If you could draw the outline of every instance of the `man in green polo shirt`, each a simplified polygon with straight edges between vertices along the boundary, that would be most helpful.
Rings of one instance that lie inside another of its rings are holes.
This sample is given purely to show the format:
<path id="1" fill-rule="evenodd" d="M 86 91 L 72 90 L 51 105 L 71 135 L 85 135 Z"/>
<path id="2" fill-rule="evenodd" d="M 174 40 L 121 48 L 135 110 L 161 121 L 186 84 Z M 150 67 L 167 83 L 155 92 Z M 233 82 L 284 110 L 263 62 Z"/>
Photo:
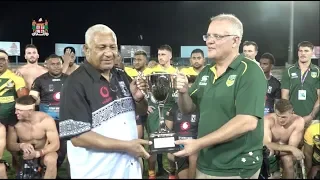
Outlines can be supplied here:
<path id="1" fill-rule="evenodd" d="M 298 115 L 303 117 L 306 123 L 306 127 L 310 124 L 312 120 L 320 118 L 319 108 L 320 100 L 320 75 L 319 77 L 320 72 L 319 67 L 311 63 L 311 58 L 313 54 L 313 44 L 307 41 L 304 41 L 298 44 L 298 55 L 299 59 L 297 63 L 288 68 L 283 72 L 281 82 L 281 88 L 282 98 L 290 100 L 294 108 L 294 112 Z"/>
<path id="2" fill-rule="evenodd" d="M 207 179 L 218 178 L 248 178 L 257 179 L 262 165 L 263 158 L 262 153 L 264 104 L 267 87 L 267 81 L 260 67 L 254 62 L 248 59 L 243 55 L 239 55 L 239 48 L 243 33 L 243 27 L 241 21 L 233 15 L 223 14 L 212 18 L 206 35 L 204 35 L 204 39 L 208 48 L 208 57 L 214 60 L 212 64 L 206 66 L 198 76 L 192 87 L 188 91 L 186 78 L 183 74 L 178 73 L 174 82 L 174 86 L 179 92 L 178 102 L 180 110 L 184 113 L 188 113 L 199 107 L 200 117 L 198 129 L 198 139 L 193 140 L 192 139 L 175 141 L 184 147 L 181 151 L 174 153 L 175 156 L 188 156 L 199 152 L 197 164 L 196 178 L 203 178 Z"/>

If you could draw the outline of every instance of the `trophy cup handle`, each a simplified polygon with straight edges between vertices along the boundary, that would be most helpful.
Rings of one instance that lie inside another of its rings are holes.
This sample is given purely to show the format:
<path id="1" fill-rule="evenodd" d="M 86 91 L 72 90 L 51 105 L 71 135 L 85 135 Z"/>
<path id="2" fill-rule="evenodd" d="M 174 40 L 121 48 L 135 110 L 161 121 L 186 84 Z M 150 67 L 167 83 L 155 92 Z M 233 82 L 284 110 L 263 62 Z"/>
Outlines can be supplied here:
<path id="1" fill-rule="evenodd" d="M 144 95 L 145 99 L 148 99 L 149 97 L 149 93 L 144 92 L 146 91 L 140 90 L 143 95 Z"/>

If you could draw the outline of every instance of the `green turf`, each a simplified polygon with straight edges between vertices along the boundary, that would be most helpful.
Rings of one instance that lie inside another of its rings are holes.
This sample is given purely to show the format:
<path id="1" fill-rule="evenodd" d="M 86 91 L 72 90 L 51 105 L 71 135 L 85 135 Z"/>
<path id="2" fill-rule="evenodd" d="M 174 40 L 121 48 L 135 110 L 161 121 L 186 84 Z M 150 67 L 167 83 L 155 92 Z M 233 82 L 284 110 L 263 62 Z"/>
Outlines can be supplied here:
<path id="1" fill-rule="evenodd" d="M 3 157 L 3 159 L 7 161 L 10 165 L 10 170 L 8 170 L 7 174 L 9 179 L 15 179 L 16 175 L 15 173 L 15 169 L 12 167 L 12 163 L 11 154 L 7 151 L 5 151 Z M 66 178 L 67 176 L 67 171 L 66 166 L 67 168 L 66 164 L 67 166 L 66 162 L 64 162 L 61 167 L 58 171 L 58 176 L 62 178 Z"/>
<path id="2" fill-rule="evenodd" d="M 11 179 L 15 179 L 15 174 L 14 170 L 11 166 L 12 165 L 11 161 L 12 163 L 11 159 L 11 155 L 8 151 L 4 151 L 3 158 L 3 159 L 7 161 L 10 165 L 11 168 L 10 169 L 7 173 L 8 178 Z"/>
<path id="3" fill-rule="evenodd" d="M 144 160 L 144 168 L 143 179 L 148 179 L 148 161 L 146 160 Z M 162 159 L 163 157 L 163 163 L 164 169 L 168 169 L 168 165 L 169 165 L 168 161 L 167 154 L 163 154 Z M 158 179 L 169 179 L 167 178 L 168 176 L 169 175 L 166 175 L 162 176 L 156 178 Z M 144 139 L 148 140 L 146 139 L 148 139 L 148 135 L 145 129 L 144 131 Z M 156 170 L 158 169 L 157 167 L 157 163 L 156 166 Z M 146 147 L 146 150 L 148 150 L 148 147 Z"/>
<path id="4" fill-rule="evenodd" d="M 9 180 L 10 179 L 15 179 L 15 171 L 12 167 L 11 158 L 11 154 L 7 151 L 5 151 L 3 157 L 3 159 L 7 161 L 10 165 L 11 167 L 9 171 L 7 172 Z M 61 178 L 67 178 L 67 165 L 66 160 L 58 170 L 58 176 Z M 144 179 L 148 179 L 148 162 L 146 159 L 144 162 L 144 170 L 143 177 Z M 167 169 L 168 169 L 168 163 L 167 154 L 163 154 L 163 160 L 164 168 Z M 163 175 L 165 176 L 157 177 L 159 179 L 167 179 L 167 175 Z M 146 139 L 148 138 L 147 135 L 146 131 L 145 130 L 145 135 L 144 139 Z M 146 149 L 148 149 L 147 146 Z M 156 168 L 157 170 L 157 165 Z"/>

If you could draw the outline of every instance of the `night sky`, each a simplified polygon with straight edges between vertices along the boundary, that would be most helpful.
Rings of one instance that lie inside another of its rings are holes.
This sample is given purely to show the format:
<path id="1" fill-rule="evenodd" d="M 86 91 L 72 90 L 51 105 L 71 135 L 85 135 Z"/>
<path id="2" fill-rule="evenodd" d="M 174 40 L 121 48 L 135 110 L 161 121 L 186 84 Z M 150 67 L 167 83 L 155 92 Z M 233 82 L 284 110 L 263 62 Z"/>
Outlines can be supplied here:
<path id="1" fill-rule="evenodd" d="M 49 37 L 33 37 L 33 43 L 38 47 L 40 56 L 40 63 L 47 56 L 54 52 L 54 43 L 84 43 L 84 35 L 86 30 L 91 26 L 98 23 L 105 24 L 115 31 L 117 35 L 119 45 L 144 45 L 151 46 L 151 55 L 155 56 L 158 47 L 162 44 L 169 44 L 173 49 L 174 56 L 180 56 L 180 46 L 202 46 L 206 44 L 202 39 L 202 35 L 206 33 L 210 17 L 223 13 L 231 13 L 236 15 L 242 22 L 244 26 L 244 35 L 243 40 L 251 40 L 257 42 L 259 49 L 258 59 L 263 52 L 272 52 L 276 58 L 277 65 L 283 65 L 287 61 L 289 32 L 290 2 L 206 2 L 188 1 L 166 2 L 157 1 L 157 2 L 146 1 L 128 2 L 124 1 L 112 2 L 92 2 L 80 1 L 76 3 L 65 1 L 63 2 L 18 1 L 14 2 L 0 2 L 0 41 L 17 41 L 21 42 L 21 50 L 30 42 L 32 30 L 31 23 L 33 19 L 38 20 L 40 17 L 49 21 Z M 319 30 L 319 12 L 320 2 L 295 2 L 295 30 L 294 34 L 295 58 L 297 55 L 297 44 L 302 41 L 307 40 L 318 46 L 320 45 Z M 21 51 L 22 55 L 19 60 L 24 62 L 23 56 L 25 52 Z M 140 34 L 143 35 L 143 41 L 138 38 Z"/>

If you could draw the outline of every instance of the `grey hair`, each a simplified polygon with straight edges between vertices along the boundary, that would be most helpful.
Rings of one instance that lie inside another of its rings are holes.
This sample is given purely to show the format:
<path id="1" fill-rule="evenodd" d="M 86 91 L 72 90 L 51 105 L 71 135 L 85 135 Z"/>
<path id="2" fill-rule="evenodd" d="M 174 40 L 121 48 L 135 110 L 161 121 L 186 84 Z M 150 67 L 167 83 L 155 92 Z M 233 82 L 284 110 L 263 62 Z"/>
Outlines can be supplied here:
<path id="1" fill-rule="evenodd" d="M 92 26 L 86 31 L 85 36 L 85 42 L 89 47 L 89 43 L 92 38 L 93 35 L 97 32 L 101 32 L 105 33 L 112 34 L 112 35 L 114 39 L 116 43 L 117 42 L 117 38 L 116 35 L 112 29 L 105 25 L 101 24 L 97 24 Z"/>
<path id="2" fill-rule="evenodd" d="M 215 16 L 211 18 L 211 22 L 214 21 L 230 21 L 228 22 L 232 23 L 233 28 L 233 32 L 230 33 L 233 33 L 235 35 L 239 36 L 240 40 L 240 42 L 241 42 L 243 35 L 243 25 L 242 23 L 235 15 L 231 14 L 222 14 Z"/>

